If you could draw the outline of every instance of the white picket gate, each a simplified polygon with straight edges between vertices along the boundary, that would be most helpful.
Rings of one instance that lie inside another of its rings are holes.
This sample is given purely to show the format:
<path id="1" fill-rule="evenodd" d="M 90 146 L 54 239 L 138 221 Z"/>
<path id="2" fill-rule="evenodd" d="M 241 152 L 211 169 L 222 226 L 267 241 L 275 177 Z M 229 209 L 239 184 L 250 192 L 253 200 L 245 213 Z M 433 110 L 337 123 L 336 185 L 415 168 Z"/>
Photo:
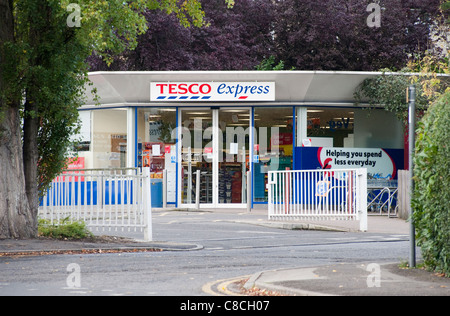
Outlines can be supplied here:
<path id="1" fill-rule="evenodd" d="M 152 241 L 151 182 L 149 168 L 143 168 L 142 173 L 137 169 L 96 169 L 72 170 L 65 172 L 53 180 L 50 188 L 42 200 L 39 209 L 39 218 L 49 220 L 51 224 L 59 224 L 63 219 L 70 222 L 83 221 L 90 229 L 94 228 L 104 230 L 139 230 L 144 233 L 144 240 Z"/>
<path id="2" fill-rule="evenodd" d="M 268 176 L 268 220 L 326 220 L 330 219 L 351 220 L 360 220 L 360 231 L 367 231 L 367 169 L 354 169 L 350 170 L 301 170 L 269 171 Z"/>

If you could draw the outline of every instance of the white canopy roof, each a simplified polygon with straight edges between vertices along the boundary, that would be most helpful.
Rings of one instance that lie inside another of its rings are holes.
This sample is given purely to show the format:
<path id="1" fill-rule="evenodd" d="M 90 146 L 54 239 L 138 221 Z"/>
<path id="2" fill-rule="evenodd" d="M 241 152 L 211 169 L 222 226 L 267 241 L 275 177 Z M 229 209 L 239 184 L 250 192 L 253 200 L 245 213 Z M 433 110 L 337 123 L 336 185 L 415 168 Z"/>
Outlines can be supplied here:
<path id="1" fill-rule="evenodd" d="M 166 72 L 97 72 L 89 73 L 89 78 L 97 92 L 102 107 L 147 106 L 185 106 L 208 105 L 212 103 L 178 102 L 150 102 L 150 82 L 275 82 L 276 92 L 276 100 L 272 102 L 252 102 L 214 103 L 214 105 L 240 106 L 251 105 L 299 105 L 322 106 L 355 106 L 354 93 L 359 84 L 365 79 L 381 75 L 381 72 L 345 72 L 323 71 L 168 71 Z M 88 87 L 87 91 L 88 99 L 84 108 L 88 108 L 96 106 L 93 96 L 89 92 L 92 87 Z"/>

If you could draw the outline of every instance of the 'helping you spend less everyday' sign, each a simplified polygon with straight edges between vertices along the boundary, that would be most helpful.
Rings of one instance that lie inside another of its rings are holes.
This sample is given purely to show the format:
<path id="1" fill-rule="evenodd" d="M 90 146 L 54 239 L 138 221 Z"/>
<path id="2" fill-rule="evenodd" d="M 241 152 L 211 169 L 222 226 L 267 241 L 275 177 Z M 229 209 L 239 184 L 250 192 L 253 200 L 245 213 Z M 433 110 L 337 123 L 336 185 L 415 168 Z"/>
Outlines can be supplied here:
<path id="1" fill-rule="evenodd" d="M 367 169 L 369 179 L 378 179 L 391 180 L 397 178 L 397 170 L 404 168 L 404 149 L 361 148 L 318 147 L 295 147 L 295 159 L 294 168 L 297 170 L 307 170 L 324 169 L 335 170 L 363 168 Z"/>
<path id="2" fill-rule="evenodd" d="M 367 168 L 368 173 L 380 178 L 390 179 L 394 177 L 396 172 L 396 168 L 393 159 L 389 156 L 387 152 L 382 149 L 376 148 L 327 148 L 319 148 L 318 154 L 319 162 L 323 169 L 344 169 L 363 168 Z"/>

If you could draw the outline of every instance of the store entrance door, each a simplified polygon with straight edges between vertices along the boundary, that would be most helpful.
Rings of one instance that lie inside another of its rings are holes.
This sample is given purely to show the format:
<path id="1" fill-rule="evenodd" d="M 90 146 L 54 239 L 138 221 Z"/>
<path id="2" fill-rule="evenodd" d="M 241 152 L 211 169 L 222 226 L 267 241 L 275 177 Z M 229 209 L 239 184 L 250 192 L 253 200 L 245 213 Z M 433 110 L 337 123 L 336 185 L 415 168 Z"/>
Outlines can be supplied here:
<path id="1" fill-rule="evenodd" d="M 225 206 L 243 207 L 247 202 L 247 171 L 249 171 L 250 161 L 250 157 L 251 131 L 250 127 L 251 113 L 250 109 L 221 108 L 218 115 L 219 121 L 219 126 L 222 136 L 222 143 L 218 145 L 219 158 L 218 169 L 218 196 L 220 205 Z"/>
<path id="2" fill-rule="evenodd" d="M 180 109 L 179 118 L 179 138 L 179 157 L 180 167 L 179 178 L 180 187 L 179 187 L 181 207 L 196 207 L 197 198 L 197 171 L 200 171 L 199 192 L 199 204 L 201 208 L 232 207 L 245 207 L 247 194 L 247 174 L 250 164 L 249 158 L 252 133 L 250 128 L 251 112 L 249 108 L 222 108 L 218 109 L 204 108 L 192 108 L 188 109 Z"/>

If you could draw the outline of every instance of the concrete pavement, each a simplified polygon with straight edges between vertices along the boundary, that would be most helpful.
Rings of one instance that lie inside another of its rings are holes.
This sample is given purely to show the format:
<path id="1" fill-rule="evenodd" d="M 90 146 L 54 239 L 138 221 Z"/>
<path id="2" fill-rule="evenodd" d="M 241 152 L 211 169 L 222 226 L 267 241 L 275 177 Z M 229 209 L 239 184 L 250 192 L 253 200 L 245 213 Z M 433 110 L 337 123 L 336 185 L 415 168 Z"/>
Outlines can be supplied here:
<path id="1" fill-rule="evenodd" d="M 317 267 L 265 271 L 259 272 L 250 277 L 244 286 L 247 290 L 254 287 L 288 295 L 313 296 L 450 296 L 450 279 L 419 269 L 405 269 L 400 267 L 400 262 L 386 264 L 366 263 L 351 264 L 347 263 Z M 342 221 L 336 220 L 297 222 L 275 222 L 260 218 L 253 221 L 253 224 L 284 229 L 306 229 L 340 231 L 358 231 L 359 223 L 355 221 Z M 371 214 L 368 218 L 368 233 L 380 233 L 392 235 L 410 235 L 410 223 L 404 220 Z M 245 220 L 241 222 L 251 223 Z M 260 209 L 255 212 L 260 213 Z"/>
<path id="2" fill-rule="evenodd" d="M 0 257 L 15 256 L 21 256 L 59 254 L 89 253 L 124 252 L 168 251 L 190 251 L 203 249 L 202 245 L 184 243 L 164 242 L 146 242 L 131 240 L 126 238 L 106 236 L 99 236 L 98 238 L 79 241 L 63 240 L 57 240 L 45 238 L 18 240 L 14 239 L 0 240 Z"/>
<path id="3" fill-rule="evenodd" d="M 441 277 L 429 272 L 418 269 L 399 269 L 399 263 L 377 265 L 373 263 L 359 264 L 348 263 L 317 267 L 266 271 L 255 274 L 245 284 L 246 290 L 254 287 L 288 295 L 309 296 L 450 296 L 450 278 Z"/>
<path id="4" fill-rule="evenodd" d="M 450 296 L 450 280 L 419 269 L 400 269 L 397 263 L 379 265 L 374 263 L 344 263 L 335 265 L 305 268 L 276 270 L 259 272 L 250 277 L 244 286 L 248 289 L 254 287 L 265 289 L 289 295 L 308 295 L 379 296 L 393 296 L 397 295 L 406 296 Z M 136 251 L 184 251 L 201 250 L 203 245 L 199 245 L 165 242 L 139 242 L 127 239 L 111 237 L 101 241 L 85 241 L 81 242 L 52 240 L 48 239 L 28 240 L 0 240 L 0 256 L 40 255 L 50 253 L 105 252 Z M 229 221 L 234 222 L 253 225 L 258 225 L 282 229 L 313 229 L 343 231 L 357 231 L 359 226 L 357 222 L 346 221 L 296 222 L 281 222 L 267 221 L 264 209 L 257 209 L 248 214 L 245 210 L 202 210 L 202 212 L 226 212 L 231 214 Z M 409 224 L 404 220 L 382 216 L 369 216 L 368 225 L 368 233 L 381 233 L 395 235 L 409 235 Z"/>
<path id="5" fill-rule="evenodd" d="M 330 231 L 359 232 L 359 221 L 349 220 L 312 220 L 302 221 L 298 220 L 288 221 L 280 221 L 268 220 L 267 215 L 267 205 L 257 205 L 249 212 L 245 209 L 202 209 L 198 210 L 190 209 L 156 209 L 157 211 L 200 212 L 220 213 L 225 214 L 232 214 L 230 222 L 263 226 L 272 228 L 301 230 L 315 230 Z M 368 215 L 368 232 L 373 233 L 381 233 L 403 235 L 409 235 L 410 226 L 408 222 L 404 220 L 396 218 L 389 218 L 383 215 Z"/>

